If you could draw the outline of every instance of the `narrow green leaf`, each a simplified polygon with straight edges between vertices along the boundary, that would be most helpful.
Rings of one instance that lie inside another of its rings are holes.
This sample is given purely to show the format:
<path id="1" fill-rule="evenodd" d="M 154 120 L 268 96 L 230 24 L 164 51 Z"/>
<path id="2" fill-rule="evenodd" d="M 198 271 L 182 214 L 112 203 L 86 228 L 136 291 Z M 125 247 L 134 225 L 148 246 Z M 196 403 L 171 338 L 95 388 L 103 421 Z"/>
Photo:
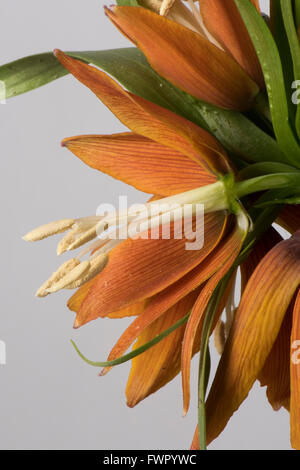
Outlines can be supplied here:
<path id="1" fill-rule="evenodd" d="M 296 28 L 298 29 L 300 25 L 300 0 L 295 0 L 295 6 L 294 4 L 295 14 L 295 20 Z"/>
<path id="2" fill-rule="evenodd" d="M 295 22 L 293 14 L 292 1 L 290 0 L 281 0 L 281 6 L 282 14 L 286 32 L 289 42 L 293 63 L 294 75 L 294 79 L 296 83 L 298 80 L 300 85 L 300 44 L 295 25 Z M 297 106 L 296 121 L 296 130 L 299 138 L 300 136 L 300 102 Z"/>
<path id="3" fill-rule="evenodd" d="M 116 0 L 117 5 L 122 6 L 139 6 L 139 2 L 138 4 L 137 0 Z"/>
<path id="4" fill-rule="evenodd" d="M 281 0 L 270 0 L 270 26 L 272 34 L 277 45 L 278 50 L 280 55 L 284 75 L 286 94 L 288 97 L 291 93 L 291 84 L 294 79 L 292 58 L 288 40 L 282 16 L 281 5 Z M 293 105 L 292 100 L 288 100 L 289 113 L 292 126 L 294 122 L 296 114 L 296 107 Z"/>
<path id="5" fill-rule="evenodd" d="M 282 66 L 278 50 L 272 35 L 267 25 L 254 6 L 247 0 L 235 0 L 256 49 L 264 75 L 268 93 L 274 131 L 278 142 L 285 154 L 285 158 L 286 162 L 300 168 L 300 147 L 291 127 L 289 120 L 289 112 Z"/>
<path id="6" fill-rule="evenodd" d="M 272 162 L 262 162 L 249 165 L 238 173 L 238 180 L 249 179 L 258 176 L 262 176 L 267 174 L 278 173 L 286 172 L 287 173 L 293 172 L 295 169 L 291 166 L 282 163 Z"/>
<path id="7" fill-rule="evenodd" d="M 81 353 L 73 340 L 71 342 L 80 357 L 86 362 L 90 365 L 97 367 L 109 367 L 121 364 L 126 362 L 138 356 L 157 344 L 178 328 L 186 323 L 191 313 L 189 313 L 169 328 L 153 338 L 153 339 L 138 348 L 123 356 L 114 360 L 110 361 L 92 361 L 88 359 Z"/>
<path id="8" fill-rule="evenodd" d="M 249 162 L 274 161 L 281 162 L 285 162 L 285 155 L 275 140 L 264 132 L 245 116 L 239 112 L 223 110 L 207 103 L 202 103 L 198 102 L 195 106 L 208 125 L 211 132 L 224 146 L 228 150 L 241 158 Z"/>

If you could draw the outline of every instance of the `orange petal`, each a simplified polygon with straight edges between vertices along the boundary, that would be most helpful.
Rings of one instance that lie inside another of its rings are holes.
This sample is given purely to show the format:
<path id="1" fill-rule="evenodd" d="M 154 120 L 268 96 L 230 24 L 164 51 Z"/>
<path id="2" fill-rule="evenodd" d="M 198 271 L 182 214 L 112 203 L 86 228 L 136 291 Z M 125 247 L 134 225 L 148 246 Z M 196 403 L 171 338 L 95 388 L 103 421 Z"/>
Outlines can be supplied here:
<path id="1" fill-rule="evenodd" d="M 230 256 L 225 260 L 223 265 L 207 283 L 201 292 L 194 306 L 190 316 L 188 322 L 185 332 L 182 348 L 182 377 L 183 399 L 183 413 L 186 414 L 188 410 L 190 401 L 190 370 L 192 354 L 197 331 L 202 329 L 205 312 L 212 294 L 220 281 L 224 277 L 231 267 L 236 259 L 241 249 L 246 233 L 241 231 L 238 226 L 230 239 Z M 216 324 L 219 314 L 220 316 L 224 307 L 223 305 L 219 307 L 218 315 L 216 315 L 215 322 Z"/>
<path id="2" fill-rule="evenodd" d="M 88 294 L 90 290 L 92 285 L 95 281 L 95 279 L 92 279 L 79 288 L 68 301 L 67 305 L 70 310 L 77 313 L 81 307 L 82 303 Z M 143 312 L 146 305 L 147 301 L 144 300 L 136 303 L 131 304 L 123 309 L 108 314 L 107 317 L 112 318 L 121 318 L 133 316 L 136 316 Z"/>
<path id="3" fill-rule="evenodd" d="M 121 122 L 134 132 L 178 151 L 203 165 L 209 172 L 223 173 L 228 172 L 230 168 L 227 162 L 223 148 L 214 137 L 193 123 L 168 110 L 126 91 L 106 74 L 94 67 L 72 58 L 60 51 L 56 50 L 55 55 L 65 68 L 95 93 L 98 98 L 116 115 Z"/>
<path id="4" fill-rule="evenodd" d="M 264 79 L 258 57 L 246 27 L 239 12 L 234 0 L 199 0 L 202 15 L 205 26 L 208 30 L 218 41 L 233 57 L 240 65 L 247 74 L 262 88 L 264 88 Z"/>
<path id="5" fill-rule="evenodd" d="M 280 329 L 285 314 L 297 288 L 300 283 L 300 232 L 297 232 L 294 236 L 277 244 L 264 258 L 254 272 L 245 290 L 233 324 L 206 403 L 207 423 L 207 437 L 208 443 L 218 436 L 224 428 L 231 416 L 247 396 L 254 382 L 258 376 L 272 348 Z"/>
<path id="6" fill-rule="evenodd" d="M 261 11 L 259 1 L 260 0 L 250 0 L 253 5 L 254 5 L 260 14 Z"/>
<path id="7" fill-rule="evenodd" d="M 279 333 L 273 346 L 258 377 L 262 387 L 263 386 L 267 386 L 267 390 L 266 392 L 269 402 L 275 411 L 279 410 L 282 406 L 289 410 L 290 394 L 290 343 L 292 323 L 292 311 L 293 301 L 291 304 L 283 320 Z"/>
<path id="8" fill-rule="evenodd" d="M 207 39 L 175 22 L 146 9 L 138 7 L 112 7 L 111 11 L 106 8 L 106 13 L 114 24 L 133 42 L 143 51 L 153 68 L 161 75 L 174 84 L 197 98 L 227 109 L 245 110 L 251 107 L 254 98 L 260 90 L 257 86 L 231 56 L 211 43 Z"/>
<path id="9" fill-rule="evenodd" d="M 222 234 L 226 219 L 224 211 L 205 215 L 203 227 L 199 227 L 199 231 L 205 229 L 205 239 L 204 246 L 199 250 L 185 250 L 186 238 L 175 239 L 172 233 L 170 239 L 127 239 L 111 251 L 107 265 L 99 275 L 81 306 L 76 319 L 75 326 L 78 327 L 90 321 L 121 309 L 131 304 L 149 297 L 164 289 L 178 280 L 208 256 L 217 244 Z"/>
<path id="10" fill-rule="evenodd" d="M 181 343 L 184 336 L 185 324 L 172 333 L 159 343 L 141 355 L 133 359 L 126 390 L 127 402 L 128 407 L 133 407 L 146 397 L 155 392 L 169 382 L 179 373 L 180 369 Z M 181 300 L 167 311 L 147 328 L 143 332 L 138 338 L 133 349 L 138 348 L 173 325 L 187 314 L 193 306 L 198 294 L 198 290 L 195 290 Z"/>
<path id="11" fill-rule="evenodd" d="M 150 325 L 180 300 L 209 279 L 214 273 L 220 269 L 231 255 L 233 246 L 232 242 L 235 235 L 230 234 L 208 257 L 193 270 L 187 274 L 178 281 L 150 299 L 148 304 L 142 315 L 133 322 L 125 331 L 115 345 L 110 354 L 108 360 L 113 360 L 123 355 L 137 337 Z M 111 369 L 107 368 L 102 373 L 106 373 Z"/>
<path id="12" fill-rule="evenodd" d="M 255 244 L 251 252 L 250 256 L 247 257 L 240 266 L 241 272 L 241 292 L 243 292 L 247 284 L 255 269 L 264 257 L 275 245 L 283 240 L 279 233 L 272 227 L 270 227 Z"/>
<path id="13" fill-rule="evenodd" d="M 92 135 L 73 137 L 66 139 L 62 143 L 85 163 L 91 167 L 106 173 L 146 193 L 156 193 L 165 196 L 172 195 L 215 182 L 216 178 L 203 169 L 199 164 L 179 152 L 147 138 L 133 133 L 124 133 L 110 136 Z"/>
<path id="14" fill-rule="evenodd" d="M 291 438 L 291 444 L 294 449 L 300 450 L 300 293 L 298 293 L 293 313 L 293 321 L 291 339 L 291 359 L 290 363 L 291 385 L 290 416 Z"/>
<path id="15" fill-rule="evenodd" d="M 300 229 L 300 207 L 297 205 L 287 205 L 282 209 L 276 222 L 280 225 L 285 229 L 291 233 L 293 233 L 299 229 Z"/>
<path id="16" fill-rule="evenodd" d="M 285 316 L 278 336 L 258 378 L 262 386 L 267 385 L 267 396 L 270 403 L 274 410 L 278 410 L 282 406 L 289 409 L 290 389 L 290 375 L 289 371 L 290 357 L 290 344 L 291 322 L 291 310 L 290 308 Z M 271 227 L 261 238 L 255 245 L 247 259 L 241 264 L 242 286 L 242 293 L 248 282 L 256 267 L 267 253 L 278 243 L 283 239 L 275 229 Z"/>
<path id="17" fill-rule="evenodd" d="M 189 293 L 205 282 L 217 271 L 223 266 L 227 259 L 231 256 L 235 234 L 229 234 L 215 250 L 201 263 L 193 270 L 187 274 L 178 281 L 152 298 L 141 316 L 135 320 L 125 331 L 115 345 L 110 354 L 108 360 L 112 360 L 121 356 L 130 346 L 135 339 L 150 325 L 174 305 Z M 106 373 L 111 369 L 107 368 L 102 373 Z"/>

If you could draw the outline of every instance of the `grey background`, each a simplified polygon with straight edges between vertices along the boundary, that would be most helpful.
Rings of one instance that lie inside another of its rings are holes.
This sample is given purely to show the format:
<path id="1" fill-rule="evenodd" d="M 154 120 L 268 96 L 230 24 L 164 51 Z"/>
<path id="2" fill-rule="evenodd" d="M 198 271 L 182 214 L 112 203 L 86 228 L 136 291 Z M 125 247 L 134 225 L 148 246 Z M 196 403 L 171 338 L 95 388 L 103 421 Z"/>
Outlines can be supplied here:
<path id="1" fill-rule="evenodd" d="M 124 391 L 130 364 L 119 366 L 104 378 L 98 378 L 96 369 L 89 366 L 78 358 L 68 339 L 73 338 L 88 357 L 97 360 L 103 360 L 129 320 L 98 320 L 76 331 L 72 329 L 73 315 L 66 307 L 67 293 L 60 293 L 41 300 L 34 297 L 36 289 L 60 263 L 55 254 L 56 240 L 52 239 L 36 244 L 26 244 L 20 237 L 32 227 L 55 219 L 93 214 L 101 202 L 116 202 L 119 194 L 128 194 L 131 202 L 145 201 L 145 196 L 129 187 L 87 167 L 59 145 L 63 137 L 87 133 L 110 133 L 122 131 L 123 127 L 111 113 L 86 89 L 71 77 L 66 77 L 43 88 L 11 100 L 5 105 L 0 105 L 1 121 L 0 135 L 1 149 L 1 306 L 0 339 L 7 343 L 7 364 L 0 367 L 0 449 L 180 449 L 189 448 L 196 422 L 196 391 L 197 361 L 193 361 L 192 405 L 188 416 L 183 420 L 181 383 L 179 377 L 162 390 L 133 409 L 126 408 Z M 2 0 L 0 6 L 0 25 L 1 63 L 34 53 L 51 50 L 56 47 L 67 50 L 102 49 L 129 46 L 127 42 L 103 15 L 101 0 L 63 0 L 42 1 L 37 0 Z M 224 433 L 211 445 L 211 449 L 290 449 L 288 414 L 284 411 L 275 413 L 267 403 L 264 390 L 256 385 L 239 411 L 231 420 Z"/>

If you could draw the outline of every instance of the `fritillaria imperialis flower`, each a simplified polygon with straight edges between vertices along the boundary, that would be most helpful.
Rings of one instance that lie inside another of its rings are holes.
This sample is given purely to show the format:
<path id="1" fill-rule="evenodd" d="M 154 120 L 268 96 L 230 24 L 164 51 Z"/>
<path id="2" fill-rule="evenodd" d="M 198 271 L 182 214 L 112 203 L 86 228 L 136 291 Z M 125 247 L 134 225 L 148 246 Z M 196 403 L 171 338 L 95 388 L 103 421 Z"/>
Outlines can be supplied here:
<path id="1" fill-rule="evenodd" d="M 66 232 L 56 249 L 59 255 L 87 245 L 77 256 L 64 263 L 38 290 L 37 295 L 42 297 L 62 289 L 76 289 L 67 306 L 76 313 L 75 329 L 99 318 L 135 317 L 112 349 L 100 375 L 105 375 L 131 346 L 139 355 L 134 356 L 126 390 L 127 404 L 132 407 L 159 389 L 181 372 L 184 414 L 188 412 L 190 401 L 190 367 L 192 356 L 200 350 L 199 397 L 199 418 L 192 449 L 203 448 L 220 434 L 233 414 L 245 399 L 256 379 L 266 388 L 268 400 L 275 411 L 282 407 L 290 411 L 292 447 L 300 450 L 300 367 L 299 363 L 300 319 L 300 223 L 299 196 L 300 172 L 299 113 L 293 110 L 294 128 L 284 94 L 286 84 L 280 74 L 281 61 L 271 33 L 259 14 L 260 9 L 258 0 L 210 0 L 188 1 L 189 8 L 179 0 L 139 0 L 138 6 L 115 6 L 104 10 L 115 26 L 144 53 L 161 87 L 170 86 L 171 91 L 186 97 L 190 108 L 195 104 L 210 113 L 222 114 L 225 133 L 241 132 L 240 148 L 255 135 L 270 151 L 260 160 L 250 150 L 250 156 L 227 144 L 226 150 L 214 135 L 220 121 L 207 131 L 186 118 L 139 95 L 126 90 L 107 75 L 84 61 L 90 53 L 78 57 L 56 50 L 55 55 L 62 66 L 95 94 L 130 131 L 113 135 L 85 135 L 66 138 L 61 144 L 88 165 L 151 195 L 145 211 L 139 210 L 60 220 L 37 228 L 24 236 L 27 241 L 40 240 L 48 236 Z M 216 374 L 204 406 L 206 389 L 205 380 L 208 341 L 212 331 L 221 357 Z M 297 27 L 290 9 L 283 10 L 281 2 L 272 2 L 273 11 L 280 8 L 290 41 L 293 60 L 298 49 Z M 186 204 L 191 206 L 189 230 L 180 238 L 177 232 L 180 215 Z M 263 48 L 255 43 L 254 34 L 273 49 L 272 61 L 262 60 Z M 241 301 L 236 309 L 234 303 L 235 285 L 238 267 L 241 274 Z M 187 242 L 197 233 L 204 237 L 204 245 L 195 249 L 187 249 Z M 285 241 L 271 224 L 275 221 L 292 235 Z M 204 209 L 204 226 L 197 227 L 197 208 L 201 204 Z M 251 35 L 238 9 L 240 3 L 255 33 Z M 127 229 L 138 228 L 134 237 L 121 237 L 121 227 Z M 256 106 L 261 96 L 266 100 L 263 114 Z M 167 219 L 169 226 L 168 240 L 162 236 Z M 259 210 L 264 204 L 277 206 L 263 212 Z M 274 103 L 282 105 L 282 122 Z M 113 237 L 102 237 L 113 226 Z M 230 127 L 241 120 L 244 127 Z M 278 189 L 287 190 L 287 194 L 272 192 Z M 143 348 L 158 339 L 151 349 Z M 265 81 L 271 104 L 267 102 Z M 282 89 L 276 85 L 282 78 Z M 221 317 L 225 307 L 226 321 Z M 272 81 L 272 72 L 278 78 Z"/>
<path id="2" fill-rule="evenodd" d="M 99 317 L 120 318 L 126 316 L 137 316 L 114 347 L 108 359 L 112 360 L 120 356 L 137 340 L 135 347 L 146 342 L 175 323 L 192 310 L 188 325 L 179 329 L 152 349 L 145 369 L 145 358 L 134 358 L 127 388 L 127 398 L 129 406 L 133 406 L 173 378 L 180 370 L 182 340 L 183 348 L 184 389 L 189 396 L 189 365 L 192 355 L 199 347 L 199 336 L 204 313 L 212 291 L 224 275 L 232 266 L 240 250 L 248 229 L 248 219 L 241 209 L 236 218 L 230 217 L 226 210 L 229 204 L 226 189 L 220 177 L 231 170 L 224 150 L 212 136 L 185 119 L 127 92 L 105 74 L 97 69 L 57 51 L 56 56 L 73 75 L 86 85 L 133 131 L 110 136 L 96 135 L 81 136 L 65 139 L 62 144 L 90 166 L 122 180 L 147 193 L 159 195 L 159 202 L 198 203 L 203 203 L 205 211 L 204 225 L 205 235 L 204 247 L 197 250 L 185 250 L 186 238 L 176 239 L 172 230 L 171 239 L 154 238 L 144 239 L 140 237 L 133 240 L 97 240 L 81 253 L 93 252 L 88 260 L 80 262 L 77 257 L 63 264 L 37 292 L 37 296 L 44 296 L 63 288 L 79 288 L 69 301 L 69 308 L 76 312 L 75 328 Z M 89 217 L 76 220 L 66 219 L 37 228 L 25 236 L 25 240 L 34 241 L 71 229 L 58 245 L 58 254 L 72 250 L 96 237 L 100 227 L 104 229 L 109 218 Z"/>

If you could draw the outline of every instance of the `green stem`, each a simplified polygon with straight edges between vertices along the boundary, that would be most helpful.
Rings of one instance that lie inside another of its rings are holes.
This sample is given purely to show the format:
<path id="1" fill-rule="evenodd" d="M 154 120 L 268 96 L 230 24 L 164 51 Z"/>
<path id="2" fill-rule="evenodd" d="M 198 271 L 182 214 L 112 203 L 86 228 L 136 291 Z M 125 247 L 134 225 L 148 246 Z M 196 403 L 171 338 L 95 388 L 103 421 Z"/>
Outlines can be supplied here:
<path id="1" fill-rule="evenodd" d="M 271 189 L 279 189 L 295 187 L 295 188 L 299 188 L 300 184 L 300 172 L 292 172 L 290 173 L 279 173 L 260 176 L 253 178 L 240 182 L 235 183 L 234 188 L 235 196 L 240 199 L 241 198 L 252 193 L 263 191 Z"/>
<path id="2" fill-rule="evenodd" d="M 95 367 L 110 367 L 124 363 L 143 353 L 161 341 L 178 328 L 186 323 L 191 313 L 189 313 L 169 328 L 156 336 L 150 341 L 135 349 L 129 353 L 114 360 L 108 361 L 92 361 L 86 358 L 80 351 L 72 339 L 71 342 L 76 351 L 81 358 L 87 363 Z"/>

